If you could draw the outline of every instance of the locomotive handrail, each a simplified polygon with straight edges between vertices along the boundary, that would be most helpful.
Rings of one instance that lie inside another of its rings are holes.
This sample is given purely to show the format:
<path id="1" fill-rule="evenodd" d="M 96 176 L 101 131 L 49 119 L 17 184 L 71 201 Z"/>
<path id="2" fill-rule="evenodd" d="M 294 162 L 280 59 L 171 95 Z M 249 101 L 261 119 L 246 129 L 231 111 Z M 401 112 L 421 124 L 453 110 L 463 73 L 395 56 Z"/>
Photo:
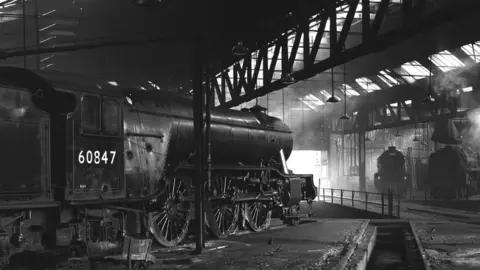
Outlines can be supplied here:
<path id="1" fill-rule="evenodd" d="M 323 202 L 335 204 L 339 204 L 343 206 L 348 206 L 354 208 L 358 208 L 358 203 L 356 206 L 355 203 L 356 202 L 364 203 L 362 209 L 366 211 L 375 212 L 380 211 L 382 215 L 387 215 L 387 217 L 400 217 L 400 197 L 391 191 L 387 193 L 383 193 L 344 189 L 322 188 L 321 194 L 318 194 L 318 199 Z M 348 205 L 344 203 L 344 200 L 348 200 L 352 203 Z M 377 196 L 377 200 L 372 200 L 371 198 Z M 356 194 L 361 194 L 364 196 L 359 196 L 355 197 Z M 385 213 L 385 208 L 387 208 L 387 213 Z M 375 207 L 368 207 L 370 205 Z M 378 206 L 380 206 L 380 210 Z"/>

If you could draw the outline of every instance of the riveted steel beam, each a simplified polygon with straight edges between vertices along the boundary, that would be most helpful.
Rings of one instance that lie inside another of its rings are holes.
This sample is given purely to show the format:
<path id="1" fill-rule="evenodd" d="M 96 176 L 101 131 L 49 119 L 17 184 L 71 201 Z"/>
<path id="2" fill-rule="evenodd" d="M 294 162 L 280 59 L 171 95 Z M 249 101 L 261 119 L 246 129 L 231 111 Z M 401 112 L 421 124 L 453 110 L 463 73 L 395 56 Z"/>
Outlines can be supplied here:
<path id="1" fill-rule="evenodd" d="M 375 18 L 370 21 L 371 3 L 367 0 L 362 0 L 362 43 L 352 48 L 345 48 L 345 38 L 349 33 L 350 25 L 349 20 L 355 12 L 361 0 L 354 0 L 346 3 L 342 1 L 341 6 L 336 1 L 335 6 L 331 6 L 319 11 L 316 24 L 311 21 L 308 32 L 316 33 L 313 42 L 306 42 L 302 37 L 307 31 L 305 27 L 305 18 L 292 33 L 288 35 L 287 47 L 289 51 L 288 61 L 284 61 L 284 52 L 280 53 L 281 47 L 285 48 L 285 40 L 280 38 L 268 47 L 252 53 L 251 57 L 256 59 L 256 64 L 252 70 L 262 69 L 263 81 L 257 80 L 252 75 L 252 81 L 246 83 L 252 86 L 249 90 L 243 89 L 239 95 L 232 95 L 230 100 L 220 98 L 218 107 L 231 108 L 287 86 L 282 80 L 284 74 L 291 74 L 297 81 L 311 78 L 317 74 L 365 55 L 383 50 L 407 39 L 423 31 L 427 31 L 443 24 L 477 11 L 480 7 L 480 1 L 466 1 L 461 3 L 447 4 L 428 14 L 425 13 L 426 1 L 403 1 L 400 11 L 403 16 L 403 22 L 397 28 L 382 34 L 378 34 L 384 17 L 388 9 L 390 1 L 382 0 L 376 9 Z M 337 17 L 337 13 L 333 14 L 332 10 L 338 11 L 340 7 L 344 7 L 347 14 L 341 31 L 337 34 L 337 27 L 331 27 L 327 33 L 325 27 L 328 21 L 334 21 Z M 326 46 L 330 46 L 330 56 L 322 60 L 317 60 L 317 55 L 322 45 L 324 50 L 325 44 L 321 43 L 322 38 L 330 40 Z M 279 55 L 282 55 L 282 64 L 271 64 L 278 60 Z M 224 91 L 238 91 L 227 86 Z M 303 51 L 303 56 L 297 55 Z M 298 68 L 299 62 L 303 66 Z M 269 60 L 271 65 L 266 65 Z M 233 74 L 227 75 L 233 78 Z M 296 66 L 296 71 L 292 68 Z"/>

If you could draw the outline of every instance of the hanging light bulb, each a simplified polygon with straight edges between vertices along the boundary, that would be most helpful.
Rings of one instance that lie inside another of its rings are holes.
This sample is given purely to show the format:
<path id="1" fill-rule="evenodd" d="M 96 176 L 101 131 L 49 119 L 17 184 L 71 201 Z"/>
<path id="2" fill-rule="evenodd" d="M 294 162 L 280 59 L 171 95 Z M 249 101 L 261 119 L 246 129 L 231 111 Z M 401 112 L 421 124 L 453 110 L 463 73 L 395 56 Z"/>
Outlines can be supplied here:
<path id="1" fill-rule="evenodd" d="M 290 74 L 288 74 L 284 76 L 281 80 L 282 83 L 285 84 L 292 84 L 296 82 L 295 78 Z"/>
<path id="2" fill-rule="evenodd" d="M 418 142 L 419 140 L 417 136 L 417 123 L 415 123 L 414 136 L 413 140 L 414 142 Z"/>
<path id="3" fill-rule="evenodd" d="M 245 47 L 241 41 L 237 43 L 237 45 L 232 48 L 232 52 L 234 55 L 241 56 L 246 56 L 250 51 L 246 46 Z"/>
<path id="4" fill-rule="evenodd" d="M 428 91 L 428 95 L 424 100 L 423 98 L 422 103 L 426 104 L 430 103 L 434 103 L 435 101 L 435 100 L 432 95 L 432 87 L 431 83 L 432 75 L 431 69 L 432 63 L 430 60 L 429 65 L 429 74 Z"/>
<path id="5" fill-rule="evenodd" d="M 430 103 L 434 103 L 435 101 L 435 100 L 430 93 L 426 98 L 422 100 L 422 103 L 425 104 Z"/>
<path id="6" fill-rule="evenodd" d="M 347 113 L 347 103 L 346 86 L 346 64 L 344 64 L 344 86 L 343 84 L 344 90 L 344 115 L 341 117 L 339 118 L 342 120 L 349 120 L 350 118 Z M 332 85 L 333 83 L 333 68 L 332 70 Z M 332 88 L 332 95 L 333 93 L 333 86 Z"/>
<path id="7" fill-rule="evenodd" d="M 161 0 L 132 0 L 132 3 L 136 5 L 145 7 L 149 7 L 157 5 L 161 3 Z"/>
<path id="8" fill-rule="evenodd" d="M 331 103 L 337 103 L 339 102 L 339 98 L 336 97 L 334 93 L 334 84 L 333 71 L 333 67 L 331 70 L 331 97 L 329 97 L 326 101 L 326 102 Z"/>
<path id="9" fill-rule="evenodd" d="M 338 103 L 340 100 L 335 96 L 333 95 L 327 99 L 326 102 L 333 103 Z"/>
<path id="10" fill-rule="evenodd" d="M 399 133 L 399 129 L 397 127 L 397 133 L 396 131 L 395 137 L 400 137 L 403 136 Z"/>

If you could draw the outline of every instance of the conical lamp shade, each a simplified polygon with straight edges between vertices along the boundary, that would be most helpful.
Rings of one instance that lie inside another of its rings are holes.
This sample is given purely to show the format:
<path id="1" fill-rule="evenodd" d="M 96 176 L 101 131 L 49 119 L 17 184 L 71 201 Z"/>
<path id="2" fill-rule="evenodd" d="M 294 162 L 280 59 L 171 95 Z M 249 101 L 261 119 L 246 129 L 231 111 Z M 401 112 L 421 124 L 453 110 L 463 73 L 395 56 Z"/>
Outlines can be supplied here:
<path id="1" fill-rule="evenodd" d="M 452 120 L 445 117 L 439 117 L 436 121 L 434 131 L 432 135 L 431 140 L 438 143 L 447 144 L 460 144 L 462 141 L 458 131 L 454 124 Z"/>
<path id="2" fill-rule="evenodd" d="M 331 103 L 335 103 L 339 102 L 339 99 L 337 97 L 333 96 L 332 96 L 325 101 Z"/>

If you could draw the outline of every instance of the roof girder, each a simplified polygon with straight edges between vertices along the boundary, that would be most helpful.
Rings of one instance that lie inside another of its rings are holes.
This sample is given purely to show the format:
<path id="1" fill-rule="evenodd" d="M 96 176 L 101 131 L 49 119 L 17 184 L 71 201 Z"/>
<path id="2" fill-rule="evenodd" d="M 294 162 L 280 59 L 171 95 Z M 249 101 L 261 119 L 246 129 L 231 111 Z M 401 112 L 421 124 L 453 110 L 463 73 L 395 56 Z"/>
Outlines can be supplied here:
<path id="1" fill-rule="evenodd" d="M 314 56 L 319 47 L 315 41 L 320 40 L 325 30 L 324 28 L 328 19 L 334 17 L 331 13 L 332 8 L 323 10 L 320 14 L 320 26 L 311 48 L 307 49 L 305 44 L 294 46 L 291 51 L 299 50 L 298 46 L 303 50 L 310 52 L 303 55 L 303 62 L 307 64 L 304 68 L 292 73 L 296 80 L 302 80 L 307 79 L 319 73 L 367 54 L 382 50 L 406 39 L 422 31 L 436 27 L 439 22 L 446 23 L 472 11 L 476 11 L 480 6 L 480 1 L 470 1 L 464 5 L 446 6 L 425 17 L 421 15 L 425 7 L 425 0 L 420 0 L 414 7 L 405 5 L 411 5 L 411 1 L 403 1 L 402 8 L 404 23 L 398 28 L 381 35 L 375 35 L 383 16 L 380 12 L 385 12 L 385 8 L 379 7 L 372 27 L 367 31 L 361 31 L 364 39 L 361 44 L 353 48 L 345 49 L 344 42 L 333 42 L 329 52 L 331 56 L 317 63 Z M 245 79 L 234 88 L 227 85 L 220 85 L 213 80 L 220 104 L 219 107 L 230 108 L 285 87 L 281 80 L 273 80 L 272 76 L 275 65 L 270 65 L 270 69 L 266 64 L 267 54 L 267 47 L 260 49 L 255 65 L 251 62 L 252 55 L 247 56 L 243 61 L 242 65 L 250 65 L 255 72 L 245 72 L 251 75 L 251 80 Z M 292 69 L 295 55 L 290 54 L 289 61 L 282 61 L 281 70 L 282 75 L 288 74 Z M 263 86 L 257 88 L 257 80 L 261 64 L 263 68 Z M 286 47 L 285 38 L 278 38 L 275 43 L 275 48 Z M 297 33 L 306 33 L 311 30 L 299 24 Z M 363 16 L 362 25 L 370 25 L 369 16 Z M 355 8 L 359 0 L 350 2 L 350 9 Z M 231 100 L 227 102 L 226 97 L 227 90 L 231 96 Z M 350 27 L 347 19 L 342 30 Z M 219 77 L 229 77 L 227 73 L 223 73 Z M 361 13 L 367 13 L 368 8 L 363 8 Z M 278 60 L 273 57 L 270 62 Z M 390 1 L 384 0 L 381 3 L 387 3 Z M 363 7 L 370 7 L 364 3 Z M 300 44 L 294 41 L 294 45 Z M 370 2 L 365 0 L 361 3 Z M 245 92 L 242 93 L 242 86 Z M 349 32 L 345 29 L 344 33 Z"/>

